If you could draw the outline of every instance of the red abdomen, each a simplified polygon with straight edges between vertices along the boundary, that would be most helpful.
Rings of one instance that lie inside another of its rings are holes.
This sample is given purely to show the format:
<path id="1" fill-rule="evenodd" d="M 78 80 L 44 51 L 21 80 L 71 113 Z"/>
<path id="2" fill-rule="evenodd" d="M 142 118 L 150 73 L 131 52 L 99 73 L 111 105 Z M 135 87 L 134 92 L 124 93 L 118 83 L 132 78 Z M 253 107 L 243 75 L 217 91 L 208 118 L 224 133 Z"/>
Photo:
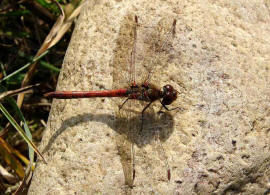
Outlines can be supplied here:
<path id="1" fill-rule="evenodd" d="M 64 99 L 81 98 L 85 98 L 104 97 L 128 97 L 128 90 L 126 89 L 115 89 L 117 90 L 113 90 L 95 91 L 84 91 L 86 92 L 80 91 L 58 91 L 47 93 L 43 96 L 50 98 Z"/>

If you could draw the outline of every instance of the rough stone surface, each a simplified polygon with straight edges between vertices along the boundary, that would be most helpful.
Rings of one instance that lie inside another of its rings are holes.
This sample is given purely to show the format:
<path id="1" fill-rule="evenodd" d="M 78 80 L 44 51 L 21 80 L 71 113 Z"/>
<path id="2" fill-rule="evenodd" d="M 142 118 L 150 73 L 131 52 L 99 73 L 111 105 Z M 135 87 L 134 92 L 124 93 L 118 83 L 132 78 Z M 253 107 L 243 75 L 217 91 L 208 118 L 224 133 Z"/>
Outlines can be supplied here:
<path id="1" fill-rule="evenodd" d="M 267 194 L 270 190 L 269 176 L 270 168 L 270 50 L 270 2 L 266 0 L 241 1 L 211 0 L 156 1 L 148 0 L 124 1 L 87 1 L 76 25 L 64 62 L 57 89 L 66 90 L 96 90 L 112 88 L 118 61 L 122 65 L 117 48 L 121 51 L 121 29 L 129 29 L 125 18 L 130 18 L 136 14 L 139 18 L 139 23 L 146 26 L 154 26 L 148 32 L 158 31 L 159 22 L 165 20 L 170 22 L 177 18 L 176 33 L 171 45 L 165 48 L 165 52 L 160 51 L 159 65 L 163 65 L 164 70 L 158 66 L 157 71 L 153 79 L 160 86 L 168 82 L 181 92 L 175 106 L 180 105 L 184 111 L 174 111 L 170 113 L 173 118 L 173 125 L 168 137 L 162 143 L 172 175 L 171 180 L 167 181 L 166 162 L 157 148 L 155 138 L 149 141 L 141 147 L 135 146 L 135 164 L 136 174 L 133 190 L 124 184 L 126 179 L 117 145 L 118 130 L 114 127 L 116 107 L 113 100 L 106 99 L 54 100 L 47 127 L 40 148 L 48 162 L 47 166 L 39 160 L 29 191 L 29 194 L 151 194 Z M 143 30 L 138 31 L 138 37 L 144 37 Z M 124 56 L 123 62 L 129 58 Z M 144 57 L 148 58 L 147 51 Z"/>

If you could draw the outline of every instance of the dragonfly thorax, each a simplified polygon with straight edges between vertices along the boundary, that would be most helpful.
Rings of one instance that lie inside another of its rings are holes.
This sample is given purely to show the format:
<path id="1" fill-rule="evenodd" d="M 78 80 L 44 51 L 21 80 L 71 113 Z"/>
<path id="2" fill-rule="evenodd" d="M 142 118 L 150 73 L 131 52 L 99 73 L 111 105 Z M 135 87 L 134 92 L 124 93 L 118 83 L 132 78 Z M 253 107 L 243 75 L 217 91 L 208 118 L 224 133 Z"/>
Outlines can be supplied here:
<path id="1" fill-rule="evenodd" d="M 170 85 L 165 85 L 164 87 L 163 85 L 162 98 L 163 98 L 161 103 L 164 105 L 168 105 L 170 104 L 177 99 L 177 91 Z"/>

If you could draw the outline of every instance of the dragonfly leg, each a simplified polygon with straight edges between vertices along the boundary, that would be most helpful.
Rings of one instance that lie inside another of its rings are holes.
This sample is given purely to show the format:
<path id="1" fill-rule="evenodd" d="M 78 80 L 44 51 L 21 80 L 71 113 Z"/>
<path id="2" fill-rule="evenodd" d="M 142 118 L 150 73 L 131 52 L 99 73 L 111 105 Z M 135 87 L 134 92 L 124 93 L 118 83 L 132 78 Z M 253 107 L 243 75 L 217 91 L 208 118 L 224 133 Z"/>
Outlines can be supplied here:
<path id="1" fill-rule="evenodd" d="M 164 104 L 160 101 L 161 105 L 162 103 L 162 107 L 163 107 L 168 111 L 172 111 L 178 109 L 181 111 L 183 111 L 183 108 L 179 107 L 172 108 L 170 109 Z M 161 110 L 158 112 L 163 112 Z M 161 107 L 161 109 L 162 109 L 162 108 Z"/>
<path id="2" fill-rule="evenodd" d="M 122 104 L 123 105 L 119 106 L 119 110 L 121 110 L 126 102 L 131 98 L 127 98 Z"/>
<path id="3" fill-rule="evenodd" d="M 177 107 L 169 109 L 166 105 L 162 104 L 162 108 L 163 107 L 168 111 L 172 111 L 178 109 L 182 111 L 183 111 L 183 109 L 179 107 Z"/>
<path id="4" fill-rule="evenodd" d="M 145 111 L 148 107 L 149 109 L 149 107 L 152 103 L 151 101 L 150 103 L 146 105 L 142 111 L 142 115 L 141 118 L 142 122 L 141 123 L 141 127 L 139 133 L 140 135 L 141 133 L 143 128 L 144 114 Z"/>

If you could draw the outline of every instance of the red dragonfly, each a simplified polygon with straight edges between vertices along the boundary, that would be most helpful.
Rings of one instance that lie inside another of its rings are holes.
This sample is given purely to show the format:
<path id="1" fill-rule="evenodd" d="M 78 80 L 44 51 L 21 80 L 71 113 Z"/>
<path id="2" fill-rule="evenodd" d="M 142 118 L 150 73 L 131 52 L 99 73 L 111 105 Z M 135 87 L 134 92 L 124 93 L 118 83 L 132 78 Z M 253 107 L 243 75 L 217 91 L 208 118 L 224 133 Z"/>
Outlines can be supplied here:
<path id="1" fill-rule="evenodd" d="M 125 104 L 130 100 L 139 100 L 142 102 L 147 102 L 141 112 L 141 122 L 138 134 L 141 136 L 144 125 L 144 118 L 145 112 L 150 106 L 154 102 L 158 100 L 160 101 L 162 107 L 169 111 L 177 109 L 180 107 L 169 109 L 167 106 L 174 102 L 177 98 L 178 91 L 173 88 L 170 84 L 166 84 L 161 90 L 156 87 L 152 84 L 149 81 L 153 74 L 155 69 L 153 65 L 157 62 L 156 58 L 149 63 L 152 64 L 151 71 L 148 70 L 146 79 L 140 84 L 136 83 L 135 78 L 136 74 L 135 61 L 135 57 L 142 58 L 146 57 L 143 56 L 145 51 L 153 50 L 153 47 L 158 47 L 158 51 L 154 52 L 162 53 L 165 48 L 170 46 L 168 46 L 175 33 L 176 21 L 175 19 L 170 25 L 170 29 L 166 32 L 165 36 L 159 35 L 154 32 L 151 34 L 158 39 L 163 39 L 160 46 L 152 40 L 142 39 L 140 43 L 138 43 L 137 28 L 141 27 L 148 30 L 152 27 L 144 27 L 138 24 L 138 18 L 136 15 L 134 19 L 130 20 L 128 17 L 120 32 L 119 40 L 121 40 L 118 51 L 116 51 L 118 57 L 116 59 L 117 62 L 113 62 L 114 64 L 118 64 L 119 66 L 114 65 L 114 86 L 117 87 L 121 86 L 126 78 L 118 76 L 124 72 L 128 72 L 130 85 L 126 88 L 118 88 L 111 90 L 89 91 L 58 91 L 47 93 L 43 96 L 50 98 L 64 99 L 83 98 L 110 97 L 126 97 L 126 100 L 119 106 L 119 110 L 122 110 Z M 133 186 L 133 182 L 135 178 L 134 145 L 134 138 L 128 138 L 132 142 L 131 151 L 133 159 L 132 161 L 132 175 L 125 173 L 126 183 L 131 187 Z M 131 50 L 131 59 L 129 59 L 130 66 L 123 66 L 121 70 L 121 64 L 126 64 L 123 60 L 119 63 L 129 50 Z M 150 42 L 150 48 L 138 52 L 142 55 L 140 57 L 137 53 L 137 46 L 142 46 L 144 42 Z M 167 169 L 167 175 L 169 181 L 171 177 L 171 173 L 167 162 L 166 161 Z M 120 154 L 126 153 L 121 148 L 119 152 Z M 130 158 L 124 157 L 126 160 Z M 159 31 L 159 28 L 154 30 Z M 140 66 L 144 67 L 141 63 Z M 131 38 L 134 41 L 130 41 Z M 131 107 L 130 103 L 129 107 Z"/>

